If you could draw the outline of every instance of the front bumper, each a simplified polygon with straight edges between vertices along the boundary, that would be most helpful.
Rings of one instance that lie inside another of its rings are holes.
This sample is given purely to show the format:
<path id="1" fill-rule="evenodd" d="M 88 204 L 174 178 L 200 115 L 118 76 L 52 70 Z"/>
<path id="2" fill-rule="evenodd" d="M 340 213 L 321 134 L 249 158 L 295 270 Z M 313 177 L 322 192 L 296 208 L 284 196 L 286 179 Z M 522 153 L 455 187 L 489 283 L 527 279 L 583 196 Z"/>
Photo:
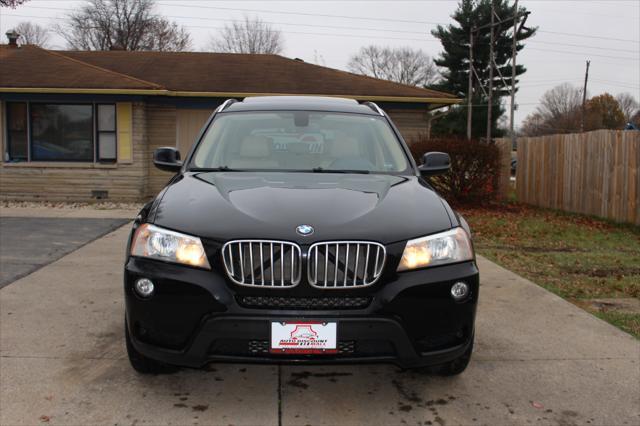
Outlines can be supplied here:
<path id="1" fill-rule="evenodd" d="M 478 270 L 474 261 L 409 272 L 390 274 L 370 288 L 326 292 L 308 287 L 303 281 L 297 288 L 286 290 L 240 288 L 214 270 L 207 271 L 131 257 L 125 267 L 125 284 L 126 312 L 131 339 L 135 349 L 147 357 L 175 365 L 199 367 L 213 361 L 315 363 L 388 362 L 407 368 L 441 364 L 457 358 L 467 350 L 473 338 L 475 315 L 478 297 Z M 338 353 L 329 355 L 286 355 L 269 353 L 271 321 L 312 320 L 338 321 Z M 270 297 L 327 298 L 364 298 L 368 302 L 357 306 L 307 307 L 294 309 L 268 306 L 248 307 L 240 303 L 243 296 Z M 133 282 L 142 276 L 155 281 L 156 293 L 148 299 L 140 298 L 133 290 Z M 451 284 L 458 281 L 466 281 L 472 290 L 463 302 L 455 302 L 450 295 Z"/>

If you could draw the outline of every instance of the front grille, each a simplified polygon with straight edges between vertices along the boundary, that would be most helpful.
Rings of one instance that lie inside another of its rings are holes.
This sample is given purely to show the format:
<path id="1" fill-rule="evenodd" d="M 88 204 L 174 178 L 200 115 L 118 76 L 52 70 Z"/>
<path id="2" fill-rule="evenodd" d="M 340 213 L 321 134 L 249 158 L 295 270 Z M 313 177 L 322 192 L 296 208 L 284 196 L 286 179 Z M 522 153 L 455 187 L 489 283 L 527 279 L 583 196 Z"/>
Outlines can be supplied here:
<path id="1" fill-rule="evenodd" d="M 301 281 L 301 252 L 299 246 L 290 242 L 266 240 L 237 240 L 228 242 L 224 245 L 222 250 L 224 266 L 228 276 L 234 283 L 245 286 L 279 288 L 290 288 L 296 286 Z"/>
<path id="2" fill-rule="evenodd" d="M 363 309 L 369 306 L 371 299 L 370 297 L 291 297 L 269 296 L 241 296 L 237 298 L 239 304 L 245 307 L 263 309 L 284 309 L 307 310 L 355 309 Z"/>
<path id="3" fill-rule="evenodd" d="M 265 340 L 249 340 L 247 344 L 247 349 L 250 355 L 255 355 L 266 354 L 270 352 L 270 348 L 269 341 Z"/>
<path id="4" fill-rule="evenodd" d="M 251 355 L 265 355 L 270 354 L 270 348 L 269 341 L 265 340 L 250 340 L 247 347 L 248 351 Z M 355 353 L 355 343 L 352 339 L 347 341 L 337 341 L 337 355 L 349 355 Z"/>
<path id="5" fill-rule="evenodd" d="M 381 244 L 372 242 L 354 241 L 341 241 L 337 242 L 325 242 L 313 244 L 309 250 L 307 269 L 309 283 L 314 287 L 326 289 L 337 289 L 363 287 L 372 285 L 379 279 L 384 267 L 386 256 L 385 247 Z"/>

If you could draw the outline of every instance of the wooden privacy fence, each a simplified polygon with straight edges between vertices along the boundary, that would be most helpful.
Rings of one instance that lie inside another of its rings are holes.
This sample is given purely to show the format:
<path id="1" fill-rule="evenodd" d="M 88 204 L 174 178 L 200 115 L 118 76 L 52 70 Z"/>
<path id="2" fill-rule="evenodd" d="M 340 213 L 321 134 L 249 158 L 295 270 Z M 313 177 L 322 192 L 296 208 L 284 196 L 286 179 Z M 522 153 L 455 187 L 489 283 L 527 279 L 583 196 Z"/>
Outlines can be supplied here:
<path id="1" fill-rule="evenodd" d="M 640 131 L 628 131 L 599 130 L 580 134 L 562 134 L 518 139 L 516 190 L 519 201 L 539 206 L 598 216 L 621 222 L 640 224 Z"/>

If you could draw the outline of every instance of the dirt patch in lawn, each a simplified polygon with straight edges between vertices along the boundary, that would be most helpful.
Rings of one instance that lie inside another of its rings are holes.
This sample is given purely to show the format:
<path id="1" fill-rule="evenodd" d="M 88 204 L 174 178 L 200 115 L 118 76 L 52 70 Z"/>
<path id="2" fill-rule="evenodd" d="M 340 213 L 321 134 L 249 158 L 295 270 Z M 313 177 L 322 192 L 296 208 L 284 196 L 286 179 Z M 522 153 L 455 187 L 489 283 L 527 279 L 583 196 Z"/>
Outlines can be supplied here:
<path id="1" fill-rule="evenodd" d="M 603 278 L 610 277 L 620 277 L 636 275 L 640 275 L 640 267 L 629 267 L 607 268 L 594 268 L 582 267 L 578 268 L 572 267 L 566 267 L 562 269 L 569 274 L 577 274 L 586 275 L 592 277 L 599 277 Z"/>
<path id="2" fill-rule="evenodd" d="M 625 314 L 640 314 L 640 299 L 632 298 L 612 298 L 608 299 L 592 299 L 575 301 L 576 304 L 586 309 L 605 313 L 610 312 L 617 312 Z"/>
<path id="3" fill-rule="evenodd" d="M 547 247 L 525 246 L 517 247 L 519 246 L 510 246 L 506 245 L 500 246 L 494 246 L 478 244 L 478 246 L 484 249 L 512 250 L 516 249 L 521 251 L 535 253 L 541 253 L 558 252 L 556 253 L 569 252 L 573 253 L 580 252 L 585 252 L 586 250 L 578 248 L 562 247 Z"/>

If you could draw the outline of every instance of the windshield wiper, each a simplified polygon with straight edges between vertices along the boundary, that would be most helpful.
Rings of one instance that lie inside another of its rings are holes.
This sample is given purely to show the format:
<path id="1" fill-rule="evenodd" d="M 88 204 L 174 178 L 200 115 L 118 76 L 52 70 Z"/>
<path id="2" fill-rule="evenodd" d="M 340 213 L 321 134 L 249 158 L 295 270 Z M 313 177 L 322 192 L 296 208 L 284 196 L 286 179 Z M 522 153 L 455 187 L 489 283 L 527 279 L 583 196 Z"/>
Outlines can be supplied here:
<path id="1" fill-rule="evenodd" d="M 189 169 L 189 171 L 211 172 L 220 171 L 240 171 L 237 169 L 232 169 L 227 166 L 223 165 L 223 166 L 212 168 L 206 168 L 194 167 Z"/>
<path id="2" fill-rule="evenodd" d="M 317 173 L 334 173 L 355 174 L 368 174 L 371 172 L 368 170 L 362 170 L 354 169 L 356 170 L 338 169 L 325 169 L 321 167 L 317 167 L 312 169 L 312 172 Z"/>

